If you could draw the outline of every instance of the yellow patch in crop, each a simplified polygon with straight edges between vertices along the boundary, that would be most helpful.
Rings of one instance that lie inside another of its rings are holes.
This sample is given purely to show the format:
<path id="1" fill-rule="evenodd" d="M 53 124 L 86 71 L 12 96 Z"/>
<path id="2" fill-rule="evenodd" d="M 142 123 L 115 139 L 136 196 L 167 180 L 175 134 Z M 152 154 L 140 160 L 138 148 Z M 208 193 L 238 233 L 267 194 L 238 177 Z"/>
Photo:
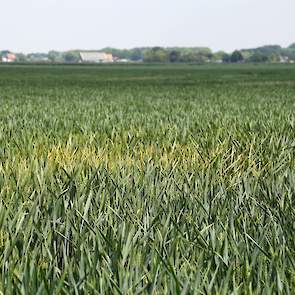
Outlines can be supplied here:
<path id="1" fill-rule="evenodd" d="M 125 149 L 118 145 L 108 145 L 98 150 L 90 147 L 84 147 L 76 149 L 72 147 L 68 147 L 56 146 L 49 150 L 47 156 L 47 163 L 50 165 L 58 165 L 62 167 L 69 167 L 82 164 L 88 166 L 97 166 L 102 165 L 110 169 L 135 166 L 140 167 L 147 162 L 151 162 L 155 165 L 163 166 L 163 168 L 168 167 L 172 163 L 177 161 L 179 165 L 191 165 L 194 163 L 199 162 L 200 156 L 190 147 L 177 144 L 171 148 L 158 147 L 157 145 L 151 144 L 147 146 L 141 145 Z"/>

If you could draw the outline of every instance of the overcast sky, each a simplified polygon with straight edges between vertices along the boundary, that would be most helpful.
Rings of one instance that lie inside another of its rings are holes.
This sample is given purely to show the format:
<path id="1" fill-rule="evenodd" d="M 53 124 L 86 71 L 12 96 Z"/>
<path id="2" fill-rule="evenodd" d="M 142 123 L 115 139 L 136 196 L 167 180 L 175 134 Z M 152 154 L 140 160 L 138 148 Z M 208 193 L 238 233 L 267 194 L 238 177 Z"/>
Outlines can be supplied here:
<path id="1" fill-rule="evenodd" d="M 123 48 L 142 46 L 207 46 L 215 50 L 223 49 L 229 51 L 239 48 L 246 48 L 269 44 L 278 44 L 286 47 L 295 41 L 295 0 L 103 0 L 0 0 L 0 49 L 7 49 L 26 52 L 47 51 L 53 49 L 61 50 L 76 49 L 97 49 L 108 46 Z"/>

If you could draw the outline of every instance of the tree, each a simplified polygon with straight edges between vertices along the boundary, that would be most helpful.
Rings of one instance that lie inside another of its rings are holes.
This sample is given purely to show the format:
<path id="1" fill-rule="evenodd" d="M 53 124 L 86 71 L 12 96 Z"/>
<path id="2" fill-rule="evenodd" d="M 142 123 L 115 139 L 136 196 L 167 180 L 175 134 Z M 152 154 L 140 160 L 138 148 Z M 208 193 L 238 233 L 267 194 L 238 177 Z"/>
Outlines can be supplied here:
<path id="1" fill-rule="evenodd" d="M 274 53 L 280 54 L 282 53 L 282 49 L 281 46 L 277 45 L 269 45 L 265 46 L 259 47 L 255 49 L 255 52 L 259 52 L 263 54 L 268 55 L 268 56 Z"/>
<path id="2" fill-rule="evenodd" d="M 209 61 L 214 59 L 214 54 L 210 52 L 211 53 L 206 54 L 206 58 L 207 57 Z"/>
<path id="3" fill-rule="evenodd" d="M 229 54 L 225 53 L 224 55 L 223 53 L 222 60 L 224 63 L 228 63 L 231 62 L 231 56 Z"/>
<path id="4" fill-rule="evenodd" d="M 230 61 L 233 63 L 237 63 L 243 61 L 243 56 L 241 52 L 237 50 L 235 50 L 232 54 L 230 58 Z"/>
<path id="5" fill-rule="evenodd" d="M 131 50 L 130 55 L 130 59 L 133 61 L 139 61 L 143 59 L 143 55 L 142 50 L 139 49 L 139 48 L 135 48 Z"/>
<path id="6" fill-rule="evenodd" d="M 176 62 L 178 62 L 180 58 L 180 52 L 175 50 L 174 50 L 170 52 L 169 55 L 169 61 L 173 63 Z"/>
<path id="7" fill-rule="evenodd" d="M 196 63 L 203 63 L 207 62 L 210 58 L 210 56 L 209 58 L 210 54 L 204 54 L 200 52 L 198 52 L 192 55 L 193 59 L 192 61 Z"/>
<path id="8" fill-rule="evenodd" d="M 268 56 L 258 52 L 256 53 L 255 53 L 251 56 L 250 57 L 248 60 L 251 62 L 258 63 L 263 63 L 268 61 Z"/>
<path id="9" fill-rule="evenodd" d="M 160 47 L 155 47 L 150 50 L 146 50 L 144 54 L 144 61 L 149 62 L 161 62 L 161 63 L 169 61 L 168 60 L 168 54 L 165 49 L 164 49 Z"/>
<path id="10" fill-rule="evenodd" d="M 67 51 L 69 52 L 64 53 L 64 58 L 65 62 L 70 63 L 75 63 L 79 61 L 79 54 L 75 52 L 71 51 Z"/>
<path id="11" fill-rule="evenodd" d="M 53 63 L 60 62 L 62 59 L 61 54 L 59 52 L 55 51 L 51 50 L 53 51 L 49 51 L 48 53 L 48 57 L 49 61 Z"/>
<path id="12" fill-rule="evenodd" d="M 288 48 L 293 49 L 295 49 L 295 43 L 291 44 Z"/>
<path id="13" fill-rule="evenodd" d="M 221 60 L 222 62 L 223 57 L 226 53 L 223 51 L 217 51 L 219 52 L 215 52 L 213 55 L 212 60 L 215 61 L 219 61 Z"/>
<path id="14" fill-rule="evenodd" d="M 286 55 L 289 59 L 294 61 L 295 59 L 295 49 L 289 49 L 286 53 Z"/>

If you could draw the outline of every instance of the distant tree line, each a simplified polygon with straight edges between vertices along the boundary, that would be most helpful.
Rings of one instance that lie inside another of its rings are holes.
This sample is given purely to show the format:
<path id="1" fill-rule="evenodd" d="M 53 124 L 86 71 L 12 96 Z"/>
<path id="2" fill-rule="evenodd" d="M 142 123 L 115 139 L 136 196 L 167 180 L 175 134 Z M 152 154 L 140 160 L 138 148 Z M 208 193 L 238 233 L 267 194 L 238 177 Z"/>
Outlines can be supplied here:
<path id="1" fill-rule="evenodd" d="M 255 63 L 268 63 L 295 61 L 295 42 L 287 48 L 283 48 L 278 45 L 272 45 L 249 49 L 236 50 L 230 54 L 223 51 L 213 52 L 210 48 L 202 47 L 170 47 L 166 48 L 162 47 L 145 47 L 129 49 L 118 49 L 109 47 L 98 50 L 100 52 L 112 53 L 114 57 L 116 57 L 118 61 L 123 60 L 127 60 L 133 62 L 160 63 L 196 63 L 200 64 L 207 63 L 240 63 L 244 62 Z M 80 61 L 79 50 L 65 51 L 67 52 L 51 51 L 47 53 L 34 53 L 26 54 L 20 53 L 16 54 L 17 62 L 24 63 L 32 63 L 36 62 L 43 63 L 77 63 Z"/>

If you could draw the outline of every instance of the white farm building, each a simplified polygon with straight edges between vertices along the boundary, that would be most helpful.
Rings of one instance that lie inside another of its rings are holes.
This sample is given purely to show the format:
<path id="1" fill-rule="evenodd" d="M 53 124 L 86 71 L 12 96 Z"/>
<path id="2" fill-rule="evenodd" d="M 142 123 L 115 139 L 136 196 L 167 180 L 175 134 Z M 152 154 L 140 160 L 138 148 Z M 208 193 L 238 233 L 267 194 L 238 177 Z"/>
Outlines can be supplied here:
<path id="1" fill-rule="evenodd" d="M 80 60 L 81 62 L 90 63 L 109 63 L 113 62 L 113 58 L 112 54 L 110 54 L 102 52 L 80 52 Z"/>

